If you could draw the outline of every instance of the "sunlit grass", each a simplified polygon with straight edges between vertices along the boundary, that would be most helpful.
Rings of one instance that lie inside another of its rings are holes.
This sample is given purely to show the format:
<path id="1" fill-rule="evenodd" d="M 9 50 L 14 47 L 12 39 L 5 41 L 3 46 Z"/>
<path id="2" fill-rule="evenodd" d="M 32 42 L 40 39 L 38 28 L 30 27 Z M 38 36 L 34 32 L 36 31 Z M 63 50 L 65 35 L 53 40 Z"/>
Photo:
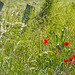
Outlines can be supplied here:
<path id="1" fill-rule="evenodd" d="M 16 1 L 7 1 L 3 0 L 3 1 L 5 4 L 5 5 L 2 10 L 2 24 L 4 29 L 6 29 L 6 31 L 7 32 L 3 33 L 0 44 L 0 75 L 37 75 L 65 75 L 63 74 L 70 75 L 74 75 L 75 73 L 75 64 L 73 64 L 73 60 L 71 65 L 68 65 L 69 61 L 69 59 L 74 53 L 75 55 L 75 39 L 74 41 L 75 35 L 75 19 L 74 15 L 75 11 L 73 7 L 72 6 L 72 2 L 66 3 L 69 1 L 63 1 L 65 0 L 55 3 L 54 3 L 50 6 L 52 6 L 50 10 L 49 7 L 47 11 L 49 13 L 51 14 L 49 14 L 39 22 L 33 23 L 36 21 L 40 18 L 42 17 L 40 15 L 39 18 L 33 20 L 29 19 L 28 23 L 25 25 L 26 24 L 22 23 L 22 19 L 26 5 L 25 1 L 17 1 L 17 3 L 14 2 Z M 39 1 L 34 3 L 35 2 L 31 1 L 33 3 L 31 3 L 35 8 L 34 13 L 29 17 L 31 18 L 38 14 L 38 13 L 43 10 L 40 8 L 41 6 Z M 68 46 L 64 46 L 64 43 L 67 42 L 70 44 Z M 24 33 L 22 35 L 21 32 L 25 29 L 23 28 L 27 27 L 26 29 Z M 68 62 L 65 63 L 63 60 L 65 59 L 68 59 Z M 49 42 L 44 43 L 45 38 Z M 60 51 L 57 51 L 57 49 L 60 49 Z M 58 1 L 56 0 L 54 0 L 54 2 Z M 5 26 L 9 25 L 8 26 L 8 27 Z M 75 62 L 75 57 L 74 60 Z M 68 0 L 70 1 L 72 0 Z M 30 26 L 28 27 L 26 26 Z M 38 12 L 35 12 L 36 11 Z"/>

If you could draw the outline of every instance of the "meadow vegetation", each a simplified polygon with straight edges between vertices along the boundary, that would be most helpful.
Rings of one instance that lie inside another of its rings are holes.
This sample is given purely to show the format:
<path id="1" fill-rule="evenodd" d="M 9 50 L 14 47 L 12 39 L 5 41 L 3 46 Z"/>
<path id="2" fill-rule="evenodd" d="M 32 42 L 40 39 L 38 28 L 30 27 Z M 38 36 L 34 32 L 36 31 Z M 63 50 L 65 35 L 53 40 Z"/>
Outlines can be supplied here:
<path id="1" fill-rule="evenodd" d="M 4 5 L 1 12 L 2 12 L 2 20 L 1 24 L 3 28 L 3 34 L 1 35 L 0 42 L 0 75 L 74 75 L 75 73 L 75 35 L 75 1 L 73 0 L 41 0 L 43 1 L 37 0 L 26 0 L 0 0 L 1 1 L 5 4 Z M 22 19 L 24 14 L 25 8 L 27 3 L 33 6 L 34 6 L 34 8 L 31 14 L 27 23 L 27 24 L 22 23 Z M 38 14 L 43 11 L 44 9 L 44 12 L 40 14 L 40 15 L 33 19 L 30 19 Z M 26 29 L 24 32 L 22 31 L 25 29 L 26 27 Z M 24 33 L 22 34 L 21 34 L 22 32 Z M 67 44 L 64 43 L 67 42 Z M 44 8 L 47 7 L 46 9 Z M 7 31 L 4 31 L 5 30 Z M 71 57 L 73 58 L 70 58 Z"/>

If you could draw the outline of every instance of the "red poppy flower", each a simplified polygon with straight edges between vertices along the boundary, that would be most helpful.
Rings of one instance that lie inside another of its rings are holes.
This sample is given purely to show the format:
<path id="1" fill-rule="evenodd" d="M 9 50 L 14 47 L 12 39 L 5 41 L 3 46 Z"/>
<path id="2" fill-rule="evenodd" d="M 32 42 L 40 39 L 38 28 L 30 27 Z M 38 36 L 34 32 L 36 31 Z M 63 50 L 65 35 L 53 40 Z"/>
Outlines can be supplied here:
<path id="1" fill-rule="evenodd" d="M 69 60 L 70 61 L 74 60 L 74 58 L 72 57 L 70 57 Z"/>
<path id="2" fill-rule="evenodd" d="M 60 50 L 61 49 L 57 49 L 58 53 Z"/>
<path id="3" fill-rule="evenodd" d="M 73 54 L 72 57 L 75 57 L 75 54 Z"/>
<path id="4" fill-rule="evenodd" d="M 45 44 L 49 41 L 45 39 L 43 42 L 45 43 L 43 44 Z"/>
<path id="5" fill-rule="evenodd" d="M 69 66 L 71 64 L 71 60 L 68 64 Z"/>
<path id="6" fill-rule="evenodd" d="M 64 46 L 68 46 L 69 44 L 70 43 L 66 42 L 65 41 Z"/>
<path id="7" fill-rule="evenodd" d="M 72 63 L 75 64 L 75 61 Z"/>
<path id="8" fill-rule="evenodd" d="M 67 59 L 62 60 L 66 63 L 67 61 L 68 63 L 68 59 Z"/>

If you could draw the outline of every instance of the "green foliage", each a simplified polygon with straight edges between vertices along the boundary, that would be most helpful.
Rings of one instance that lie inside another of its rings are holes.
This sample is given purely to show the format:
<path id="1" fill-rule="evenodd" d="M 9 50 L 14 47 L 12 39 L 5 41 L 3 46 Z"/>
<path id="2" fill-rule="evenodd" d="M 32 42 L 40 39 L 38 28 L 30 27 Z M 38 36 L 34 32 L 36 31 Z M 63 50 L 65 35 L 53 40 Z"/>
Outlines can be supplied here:
<path id="1" fill-rule="evenodd" d="M 39 75 L 61 75 L 65 74 L 69 75 L 70 74 L 74 75 L 75 71 L 74 69 L 75 65 L 69 65 L 68 67 L 68 63 L 64 63 L 63 60 L 63 59 L 67 58 L 68 59 L 74 52 L 75 54 L 75 47 L 74 49 L 75 44 L 74 40 L 75 34 L 75 15 L 74 17 L 75 11 L 75 4 L 73 0 L 43 0 L 42 4 L 40 6 L 40 0 L 39 1 L 38 3 L 36 0 L 35 4 L 32 0 L 32 4 L 35 8 L 35 9 L 31 15 L 28 17 L 30 18 L 27 24 L 21 23 L 25 8 L 26 5 L 24 0 L 19 1 L 19 0 L 17 2 L 13 1 L 9 1 L 1 0 L 6 3 L 2 10 L 3 15 L 2 13 L 3 28 L 8 25 L 8 27 L 6 27 L 6 31 L 2 36 L 0 40 L 1 40 L 0 45 L 0 75 L 36 75 L 34 74 Z M 42 14 L 35 18 L 36 19 L 31 20 L 32 17 L 36 16 L 39 11 L 42 12 L 45 7 L 49 5 L 50 3 L 50 5 Z M 69 42 L 69 46 L 65 47 L 63 43 L 67 41 Z M 43 41 L 45 39 L 49 40 L 48 41 L 48 43 L 44 44 Z M 42 18 L 47 12 L 47 16 L 40 20 L 41 16 Z M 61 49 L 60 50 L 60 52 L 56 52 L 57 48 Z M 25 28 L 27 28 L 26 29 L 23 34 L 21 34 Z M 35 13 L 35 12 L 37 8 L 37 13 Z M 41 9 L 38 8 L 42 7 L 41 8 Z M 58 44 L 60 45 L 57 45 Z"/>

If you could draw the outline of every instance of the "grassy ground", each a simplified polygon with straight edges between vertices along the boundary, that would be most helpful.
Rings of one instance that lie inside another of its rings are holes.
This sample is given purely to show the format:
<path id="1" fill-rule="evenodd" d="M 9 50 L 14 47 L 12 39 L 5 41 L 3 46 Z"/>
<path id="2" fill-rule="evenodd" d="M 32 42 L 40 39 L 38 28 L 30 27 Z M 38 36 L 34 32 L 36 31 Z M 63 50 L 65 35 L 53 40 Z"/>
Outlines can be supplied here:
<path id="1" fill-rule="evenodd" d="M 46 12 L 48 13 L 46 17 L 41 20 L 40 17 L 41 19 L 40 15 L 38 18 L 31 20 L 31 18 L 37 15 L 42 10 L 41 5 L 45 3 L 44 0 L 43 0 L 42 4 L 40 0 L 36 0 L 35 3 L 33 0 L 28 2 L 29 1 L 20 0 L 14 1 L 16 0 L 10 0 L 12 1 L 6 0 L 0 0 L 0 1 L 4 2 L 4 6 L 2 10 L 2 23 L 1 23 L 4 29 L 6 29 L 6 31 L 2 36 L 0 40 L 0 75 L 65 75 L 74 75 L 75 73 L 75 64 L 72 63 L 75 61 L 75 58 L 71 63 L 69 66 L 68 63 L 70 62 L 69 59 L 67 63 L 63 62 L 64 59 L 68 59 L 74 54 L 75 54 L 75 17 L 75 3 L 71 0 L 54 0 L 50 7 L 44 12 Z M 26 25 L 20 21 L 22 21 L 22 19 L 26 5 L 27 3 L 33 5 L 35 8 L 27 24 Z M 43 41 L 45 39 L 49 40 L 48 41 L 48 43 L 44 44 Z M 64 42 L 69 42 L 69 44 L 68 46 L 64 46 Z M 22 35 L 21 33 L 25 27 L 27 27 L 24 33 Z M 57 44 L 59 44 L 60 49 L 59 53 L 57 50 L 58 48 Z M 66 29 L 63 28 L 67 27 L 66 28 Z M 43 16 L 45 15 L 44 13 Z M 9 27 L 6 26 L 8 25 Z M 18 36 L 19 34 L 19 38 Z"/>

